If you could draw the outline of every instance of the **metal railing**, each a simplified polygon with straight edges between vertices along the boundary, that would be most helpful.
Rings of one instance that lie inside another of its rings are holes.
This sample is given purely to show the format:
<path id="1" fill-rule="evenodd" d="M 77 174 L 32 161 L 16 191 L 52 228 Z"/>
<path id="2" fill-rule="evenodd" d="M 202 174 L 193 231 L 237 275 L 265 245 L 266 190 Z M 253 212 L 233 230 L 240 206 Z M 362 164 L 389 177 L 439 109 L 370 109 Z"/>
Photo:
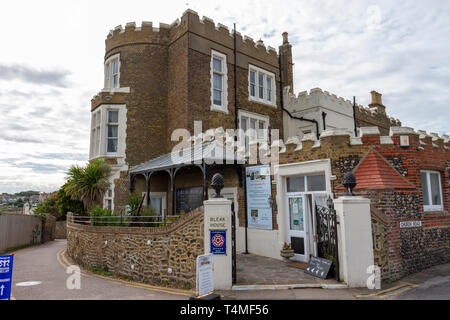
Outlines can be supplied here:
<path id="1" fill-rule="evenodd" d="M 130 216 L 126 215 L 110 216 L 89 216 L 73 215 L 71 221 L 73 223 L 95 226 L 137 227 L 161 227 L 169 225 L 173 223 L 179 219 L 182 215 L 172 216 Z"/>

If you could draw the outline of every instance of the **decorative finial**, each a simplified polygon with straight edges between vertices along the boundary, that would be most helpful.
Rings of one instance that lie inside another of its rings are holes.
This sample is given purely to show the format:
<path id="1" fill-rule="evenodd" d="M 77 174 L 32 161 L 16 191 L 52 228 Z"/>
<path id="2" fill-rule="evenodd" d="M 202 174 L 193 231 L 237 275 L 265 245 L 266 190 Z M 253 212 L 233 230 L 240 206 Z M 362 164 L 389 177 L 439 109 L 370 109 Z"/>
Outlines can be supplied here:
<path id="1" fill-rule="evenodd" d="M 357 184 L 355 175 L 351 172 L 348 172 L 344 174 L 343 180 L 343 184 L 347 191 L 345 195 L 348 196 L 354 196 L 353 189 Z"/>
<path id="2" fill-rule="evenodd" d="M 219 173 L 217 173 L 212 177 L 212 181 L 211 186 L 216 192 L 215 198 L 223 198 L 223 197 L 220 193 L 224 186 L 224 180 L 223 176 Z"/>

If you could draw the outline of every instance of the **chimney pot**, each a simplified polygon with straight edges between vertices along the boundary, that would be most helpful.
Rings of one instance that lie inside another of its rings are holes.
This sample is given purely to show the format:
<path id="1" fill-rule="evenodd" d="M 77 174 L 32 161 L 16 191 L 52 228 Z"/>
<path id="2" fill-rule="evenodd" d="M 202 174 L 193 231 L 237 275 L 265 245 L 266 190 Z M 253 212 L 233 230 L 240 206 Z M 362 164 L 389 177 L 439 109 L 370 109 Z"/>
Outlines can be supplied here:
<path id="1" fill-rule="evenodd" d="M 282 37 L 283 35 L 283 44 L 289 43 L 288 38 L 288 34 L 287 32 L 283 32 Z"/>

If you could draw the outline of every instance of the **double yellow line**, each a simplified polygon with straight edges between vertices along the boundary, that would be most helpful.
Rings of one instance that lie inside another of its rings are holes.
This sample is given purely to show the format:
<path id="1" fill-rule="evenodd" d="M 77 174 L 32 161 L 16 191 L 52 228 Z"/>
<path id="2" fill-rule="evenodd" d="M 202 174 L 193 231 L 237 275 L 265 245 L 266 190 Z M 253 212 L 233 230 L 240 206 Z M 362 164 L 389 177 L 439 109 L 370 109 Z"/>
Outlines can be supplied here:
<path id="1" fill-rule="evenodd" d="M 186 290 L 179 289 L 169 288 L 157 286 L 146 284 L 130 281 L 99 275 L 91 273 L 86 273 L 85 271 L 81 271 L 81 275 L 88 277 L 93 277 L 105 279 L 115 284 L 123 284 L 129 287 L 139 288 L 144 289 L 151 291 L 161 292 L 175 295 L 190 296 L 195 292 Z M 65 255 L 67 249 L 63 249 L 58 252 L 56 257 L 59 264 L 66 269 L 74 263 L 70 263 Z"/>
<path id="2" fill-rule="evenodd" d="M 397 295 L 418 287 L 419 287 L 419 285 L 403 282 L 402 282 L 398 285 L 372 294 L 362 295 L 358 295 L 354 297 L 359 298 L 374 297 L 380 299 L 385 299 L 391 296 Z"/>

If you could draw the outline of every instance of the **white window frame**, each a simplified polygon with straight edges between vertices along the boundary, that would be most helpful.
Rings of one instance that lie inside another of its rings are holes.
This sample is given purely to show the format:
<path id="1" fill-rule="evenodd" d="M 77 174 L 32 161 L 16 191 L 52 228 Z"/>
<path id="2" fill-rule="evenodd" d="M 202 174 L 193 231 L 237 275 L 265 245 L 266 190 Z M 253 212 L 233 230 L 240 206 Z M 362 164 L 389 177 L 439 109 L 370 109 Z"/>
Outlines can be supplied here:
<path id="1" fill-rule="evenodd" d="M 103 207 L 104 209 L 108 209 L 107 203 L 109 202 L 107 201 L 111 201 L 111 206 L 110 210 L 113 211 L 114 211 L 114 188 L 112 188 L 107 190 L 104 196 L 104 202 Z M 109 195 L 108 193 L 110 190 L 111 194 Z"/>
<path id="2" fill-rule="evenodd" d="M 91 150 L 90 148 L 91 153 L 90 158 L 92 158 L 96 157 L 100 155 L 100 141 L 102 118 L 101 120 L 102 115 L 102 111 L 101 108 L 99 108 L 92 112 L 91 117 Z"/>
<path id="3" fill-rule="evenodd" d="M 166 216 L 167 214 L 167 192 L 151 192 L 150 190 L 150 198 L 161 198 L 162 200 L 161 208 L 162 212 L 162 216 Z M 142 192 L 142 196 L 144 196 L 144 198 L 143 205 L 147 206 L 147 201 L 146 192 Z"/>
<path id="4" fill-rule="evenodd" d="M 263 138 L 259 138 L 259 134 L 256 132 L 256 139 L 252 139 L 249 135 L 249 143 L 256 141 L 261 144 L 265 143 L 269 144 L 269 135 L 270 117 L 242 110 L 238 110 L 238 114 L 239 130 L 239 135 L 240 143 L 244 145 L 246 152 L 250 151 L 246 148 L 245 137 L 250 134 L 248 131 L 250 128 L 250 119 L 256 120 L 256 127 L 259 131 L 259 123 L 264 121 L 265 125 L 265 130 Z M 248 132 L 244 132 L 241 127 L 242 123 L 242 118 L 248 118 L 247 131 Z"/>
<path id="5" fill-rule="evenodd" d="M 118 152 L 119 146 L 119 136 L 120 116 L 120 110 L 117 108 L 111 107 L 106 109 L 106 127 L 105 125 L 106 131 L 105 135 L 106 137 L 106 155 L 109 156 L 116 156 Z M 117 140 L 117 151 L 115 152 L 108 152 L 108 143 L 110 139 L 113 139 Z M 117 128 L 117 137 L 115 138 L 110 138 L 108 135 L 108 127 L 110 126 L 116 126 Z M 109 122 L 109 112 L 112 111 L 117 111 L 118 115 L 118 122 L 112 123 Z"/>
<path id="6" fill-rule="evenodd" d="M 249 101 L 252 101 L 268 105 L 276 108 L 276 91 L 275 74 L 261 68 L 249 64 L 248 81 L 248 91 Z M 255 94 L 253 97 L 251 94 L 251 83 L 250 79 L 251 72 L 255 72 Z M 269 76 L 271 79 L 271 100 L 268 99 L 268 90 L 267 81 Z M 260 86 L 263 90 L 263 98 L 260 98 Z M 260 81 L 260 75 L 263 75 L 262 87 Z"/>
<path id="7" fill-rule="evenodd" d="M 227 60 L 227 56 L 219 52 L 212 50 L 211 53 L 210 69 L 211 87 L 211 110 L 216 111 L 223 112 L 228 114 L 228 79 Z M 214 104 L 214 73 L 222 74 L 222 105 L 218 105 Z M 221 60 L 222 64 L 222 73 L 215 72 L 213 64 L 214 58 Z"/>
<path id="8" fill-rule="evenodd" d="M 120 70 L 121 66 L 120 59 L 120 54 L 116 54 L 111 56 L 105 61 L 104 68 L 104 72 L 105 76 L 104 81 L 104 88 L 107 89 L 119 89 L 120 87 Z M 117 61 L 118 68 L 117 79 L 117 84 L 118 85 L 114 86 L 112 65 L 114 61 Z"/>
<path id="9" fill-rule="evenodd" d="M 427 178 L 426 181 L 427 182 L 428 198 L 431 204 L 432 202 L 431 180 L 430 175 L 431 173 L 436 174 L 438 175 L 439 193 L 440 193 L 441 205 L 425 205 L 423 202 L 423 207 L 424 211 L 442 211 L 443 209 L 443 196 L 442 189 L 441 174 L 439 171 L 427 170 L 420 170 L 420 174 L 425 173 Z M 421 183 L 422 185 L 422 179 L 420 179 Z M 421 184 L 421 188 L 423 191 L 423 188 Z"/>

